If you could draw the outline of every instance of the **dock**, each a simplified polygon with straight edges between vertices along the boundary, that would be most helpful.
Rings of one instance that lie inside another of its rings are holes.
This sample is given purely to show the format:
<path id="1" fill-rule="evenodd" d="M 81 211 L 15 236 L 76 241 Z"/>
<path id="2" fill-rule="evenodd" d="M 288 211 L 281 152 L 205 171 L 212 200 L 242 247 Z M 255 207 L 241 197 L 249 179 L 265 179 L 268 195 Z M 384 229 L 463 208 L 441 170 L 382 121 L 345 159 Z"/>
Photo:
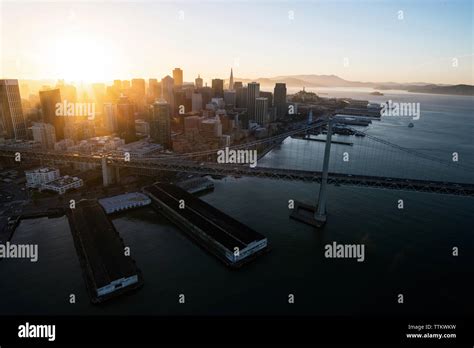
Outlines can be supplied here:
<path id="1" fill-rule="evenodd" d="M 86 286 L 92 303 L 100 303 L 137 289 L 143 285 L 143 279 L 140 271 L 131 257 L 125 255 L 125 246 L 114 226 L 107 216 L 105 211 L 97 200 L 81 200 L 77 204 L 75 209 L 69 209 L 67 214 L 72 235 L 85 280 Z"/>
<path id="2" fill-rule="evenodd" d="M 177 186 L 163 183 L 158 183 L 144 188 L 144 193 L 148 195 L 153 201 L 152 205 L 156 210 L 178 226 L 190 237 L 201 246 L 218 258 L 228 266 L 232 268 L 237 268 L 265 252 L 268 251 L 267 238 L 259 233 Z"/>

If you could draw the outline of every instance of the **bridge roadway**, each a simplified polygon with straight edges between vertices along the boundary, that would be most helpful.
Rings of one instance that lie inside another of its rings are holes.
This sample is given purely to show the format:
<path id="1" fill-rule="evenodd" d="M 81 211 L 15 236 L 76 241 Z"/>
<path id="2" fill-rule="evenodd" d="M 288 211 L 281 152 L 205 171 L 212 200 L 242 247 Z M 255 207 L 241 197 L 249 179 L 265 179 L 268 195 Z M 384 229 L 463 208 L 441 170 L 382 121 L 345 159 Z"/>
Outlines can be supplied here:
<path id="1" fill-rule="evenodd" d="M 282 180 L 294 180 L 312 182 L 321 182 L 321 172 L 278 168 L 258 167 L 252 168 L 247 165 L 227 164 L 220 164 L 213 162 L 200 162 L 180 159 L 180 156 L 163 157 L 133 158 L 129 161 L 124 161 L 123 157 L 107 156 L 107 165 L 115 167 L 162 170 L 226 176 L 243 176 L 267 178 Z M 329 173 L 328 184 L 346 185 L 390 189 L 469 196 L 474 196 L 474 184 L 439 181 L 433 181 L 388 177 L 344 174 L 340 173 Z M 24 158 L 31 158 L 70 162 L 87 162 L 101 164 L 102 157 L 53 151 L 41 151 L 28 149 L 16 150 L 0 148 L 0 156 L 13 157 L 18 150 Z"/>

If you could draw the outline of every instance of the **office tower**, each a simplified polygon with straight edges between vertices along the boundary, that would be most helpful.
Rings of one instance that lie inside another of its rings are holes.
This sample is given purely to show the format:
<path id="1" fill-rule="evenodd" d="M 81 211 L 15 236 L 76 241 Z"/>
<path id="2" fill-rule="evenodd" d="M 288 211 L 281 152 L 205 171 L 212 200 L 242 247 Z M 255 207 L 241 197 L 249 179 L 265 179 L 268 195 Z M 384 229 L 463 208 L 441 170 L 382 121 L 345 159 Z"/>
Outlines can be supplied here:
<path id="1" fill-rule="evenodd" d="M 287 113 L 287 93 L 286 84 L 284 83 L 276 83 L 274 90 L 274 105 L 276 109 L 276 117 L 279 119 L 284 117 Z"/>
<path id="2" fill-rule="evenodd" d="M 149 98 L 153 101 L 157 100 L 161 95 L 161 87 L 157 79 L 149 79 L 148 94 Z"/>
<path id="3" fill-rule="evenodd" d="M 247 84 L 247 108 L 250 121 L 251 120 L 256 120 L 255 115 L 256 117 L 255 111 L 256 113 L 256 100 L 259 96 L 260 87 L 259 83 L 253 82 Z"/>
<path id="4" fill-rule="evenodd" d="M 150 137 L 156 142 L 162 145 L 165 149 L 169 149 L 172 147 L 171 140 L 171 123 L 170 106 L 165 100 L 161 99 L 153 103 L 150 113 Z"/>
<path id="5" fill-rule="evenodd" d="M 268 99 L 263 97 L 259 97 L 255 99 L 255 106 L 256 104 L 255 113 L 255 119 L 254 119 L 259 125 L 263 125 L 268 123 Z"/>
<path id="6" fill-rule="evenodd" d="M 244 108 L 247 106 L 243 104 L 244 98 L 244 93 L 243 86 L 242 82 L 235 82 L 234 85 L 234 89 L 236 92 L 236 105 L 234 105 L 238 108 Z M 247 93 L 245 89 L 245 94 Z"/>
<path id="7" fill-rule="evenodd" d="M 236 91 L 232 90 L 227 90 L 225 91 L 224 92 L 224 97 L 225 105 L 228 106 L 235 106 L 236 104 Z"/>
<path id="8" fill-rule="evenodd" d="M 64 139 L 64 134 L 65 118 L 71 116 L 61 115 L 56 115 L 57 104 L 62 102 L 60 91 L 60 89 L 52 89 L 54 90 L 40 91 L 39 93 L 42 111 L 43 119 L 42 117 L 43 122 L 48 123 L 54 126 L 57 141 Z M 65 99 L 69 104 L 69 100 Z M 68 110 L 62 110 L 65 112 Z"/>
<path id="9" fill-rule="evenodd" d="M 8 79 L 2 79 L 0 82 L 0 137 L 3 137 L 7 139 L 27 139 L 27 134 L 26 125 L 22 109 L 21 100 L 19 89 L 18 80 Z"/>
<path id="10" fill-rule="evenodd" d="M 263 97 L 268 99 L 268 106 L 270 109 L 273 105 L 273 94 L 270 92 L 260 91 L 259 93 L 259 97 Z"/>
<path id="11" fill-rule="evenodd" d="M 145 80 L 143 79 L 132 79 L 131 85 L 130 92 L 129 94 L 132 100 L 139 108 L 141 111 L 144 107 L 146 102 L 145 97 L 145 90 L 146 92 L 145 84 Z"/>
<path id="12" fill-rule="evenodd" d="M 218 97 L 223 98 L 224 82 L 222 79 L 213 79 L 212 81 L 212 85 L 213 97 Z"/>
<path id="13" fill-rule="evenodd" d="M 201 89 L 202 98 L 202 102 L 203 108 L 211 101 L 212 97 L 212 90 L 211 88 L 206 86 Z"/>
<path id="14" fill-rule="evenodd" d="M 31 128 L 34 141 L 41 143 L 43 149 L 53 149 L 56 142 L 55 128 L 51 124 L 40 122 L 34 122 Z"/>
<path id="15" fill-rule="evenodd" d="M 175 68 L 173 71 L 173 77 L 175 86 L 182 86 L 183 84 L 183 70 L 182 70 L 179 68 Z"/>
<path id="16" fill-rule="evenodd" d="M 233 90 L 234 88 L 233 73 L 232 67 L 231 70 L 229 82 L 229 90 Z"/>
<path id="17" fill-rule="evenodd" d="M 186 108 L 186 95 L 185 91 L 181 90 L 175 90 L 173 91 L 174 95 L 174 103 L 175 101 L 174 108 L 175 112 L 180 113 L 178 114 L 183 114 L 190 111 L 190 109 Z"/>
<path id="18" fill-rule="evenodd" d="M 104 128 L 110 133 L 114 133 L 118 131 L 117 116 L 117 105 L 115 104 L 109 103 L 105 103 L 103 109 L 104 107 Z"/>
<path id="19" fill-rule="evenodd" d="M 174 96 L 173 92 L 174 86 L 174 79 L 167 75 L 167 76 L 163 78 L 161 82 L 162 88 L 162 95 L 164 99 L 170 106 L 171 110 L 170 111 L 172 116 L 174 114 L 174 110 L 172 108 L 174 105 Z"/>
<path id="20" fill-rule="evenodd" d="M 201 93 L 193 93 L 192 96 L 192 110 L 193 112 L 197 112 L 202 110 L 203 102 L 203 98 Z"/>
<path id="21" fill-rule="evenodd" d="M 127 143 L 132 142 L 136 140 L 135 123 L 135 107 L 129 100 L 127 96 L 121 96 L 117 105 L 117 127 L 119 135 Z"/>
<path id="22" fill-rule="evenodd" d="M 203 86 L 203 79 L 199 77 L 201 76 L 199 74 L 198 76 L 195 80 L 195 85 L 196 89 L 201 89 Z"/>

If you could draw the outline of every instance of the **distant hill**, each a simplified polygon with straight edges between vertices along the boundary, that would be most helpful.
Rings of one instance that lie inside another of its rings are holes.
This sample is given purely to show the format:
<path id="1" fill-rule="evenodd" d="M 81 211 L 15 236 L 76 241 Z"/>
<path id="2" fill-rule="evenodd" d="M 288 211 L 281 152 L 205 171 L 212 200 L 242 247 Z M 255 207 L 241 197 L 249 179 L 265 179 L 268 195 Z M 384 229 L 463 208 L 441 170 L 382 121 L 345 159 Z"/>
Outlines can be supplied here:
<path id="1" fill-rule="evenodd" d="M 409 92 L 420 93 L 443 94 L 449 95 L 453 95 L 474 96 L 474 86 L 470 85 L 463 84 L 455 85 L 437 85 L 433 84 L 417 85 L 397 84 L 399 85 L 383 85 L 374 87 L 377 89 L 394 89 L 405 90 Z"/>
<path id="2" fill-rule="evenodd" d="M 389 89 L 400 90 L 405 90 L 410 92 L 419 93 L 447 94 L 454 95 L 465 95 L 470 96 L 474 95 L 474 86 L 462 84 L 457 85 L 431 84 L 423 82 L 405 83 L 402 84 L 394 82 L 378 82 L 380 83 L 353 81 L 345 80 L 335 75 L 316 75 L 293 75 L 264 78 L 251 79 L 234 77 L 234 81 L 241 81 L 244 83 L 257 82 L 266 87 L 273 86 L 277 83 L 286 83 L 287 87 L 357 87 L 371 87 L 375 89 L 385 90 Z"/>

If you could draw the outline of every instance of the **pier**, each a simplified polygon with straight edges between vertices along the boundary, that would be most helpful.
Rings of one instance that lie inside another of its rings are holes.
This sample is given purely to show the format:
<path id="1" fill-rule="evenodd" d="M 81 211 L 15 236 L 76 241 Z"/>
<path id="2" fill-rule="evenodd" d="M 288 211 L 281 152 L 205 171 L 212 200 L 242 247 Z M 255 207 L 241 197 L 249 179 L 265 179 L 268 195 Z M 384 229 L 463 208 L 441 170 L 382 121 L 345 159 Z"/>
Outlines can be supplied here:
<path id="1" fill-rule="evenodd" d="M 158 183 L 144 189 L 145 193 L 150 196 L 157 211 L 173 222 L 201 246 L 225 263 L 229 267 L 236 268 L 268 250 L 267 238 L 198 198 L 178 187 L 170 184 Z"/>
<path id="2" fill-rule="evenodd" d="M 143 285 L 143 280 L 140 270 L 136 267 L 135 262 L 131 257 L 125 255 L 125 246 L 114 226 L 99 203 L 95 200 L 82 200 L 77 204 L 75 209 L 70 209 L 67 213 L 70 227 L 90 298 L 92 303 L 100 303 L 136 289 Z"/>

